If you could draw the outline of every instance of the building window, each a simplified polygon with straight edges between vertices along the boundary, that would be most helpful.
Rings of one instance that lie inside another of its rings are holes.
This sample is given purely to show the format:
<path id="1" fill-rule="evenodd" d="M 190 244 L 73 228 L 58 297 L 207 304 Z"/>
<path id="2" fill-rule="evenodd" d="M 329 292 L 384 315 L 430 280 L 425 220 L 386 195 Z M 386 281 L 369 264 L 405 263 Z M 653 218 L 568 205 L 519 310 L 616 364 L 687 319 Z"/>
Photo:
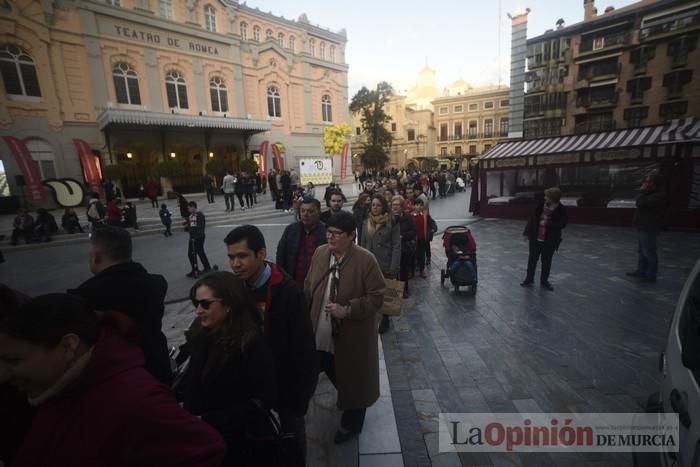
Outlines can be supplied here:
<path id="1" fill-rule="evenodd" d="M 440 136 L 439 134 L 440 141 L 447 141 L 448 137 L 448 124 L 444 123 L 440 125 Z"/>
<path id="2" fill-rule="evenodd" d="M 472 104 L 469 104 L 468 109 L 469 112 L 478 111 L 478 104 L 476 103 Z"/>
<path id="3" fill-rule="evenodd" d="M 171 20 L 173 19 L 173 13 L 172 0 L 159 0 L 159 4 L 160 16 L 163 18 Z"/>
<path id="4" fill-rule="evenodd" d="M 494 107 L 494 103 L 493 101 L 489 101 L 484 103 L 484 109 L 493 109 Z"/>
<path id="5" fill-rule="evenodd" d="M 315 41 L 312 37 L 312 39 L 309 39 L 308 45 L 309 53 L 311 56 L 315 56 Z"/>
<path id="6" fill-rule="evenodd" d="M 668 90 L 668 97 L 670 98 L 681 97 L 683 93 L 683 87 L 691 81 L 692 77 L 692 70 L 688 69 L 676 71 L 664 75 L 663 84 Z"/>
<path id="7" fill-rule="evenodd" d="M 271 29 L 267 29 L 266 32 L 266 40 L 273 40 L 273 31 Z"/>
<path id="8" fill-rule="evenodd" d="M 212 107 L 213 112 L 228 112 L 227 91 L 224 81 L 219 77 L 214 77 L 210 82 L 210 92 Z"/>
<path id="9" fill-rule="evenodd" d="M 462 122 L 455 122 L 454 125 L 454 137 L 457 141 L 458 140 L 462 138 Z"/>
<path id="10" fill-rule="evenodd" d="M 243 22 L 241 22 L 240 25 L 240 35 L 242 40 L 247 40 L 248 38 L 247 34 L 248 28 L 248 27 L 247 23 Z"/>
<path id="11" fill-rule="evenodd" d="M 356 135 L 359 136 L 361 135 L 361 127 L 356 127 Z"/>
<path id="12" fill-rule="evenodd" d="M 633 128 L 642 126 L 643 121 L 648 115 L 648 106 L 640 107 L 630 108 L 624 109 L 624 120 L 626 120 L 628 127 Z"/>
<path id="13" fill-rule="evenodd" d="M 289 46 L 289 48 L 294 54 L 295 50 L 295 38 L 294 36 L 290 36 L 288 40 Z"/>
<path id="14" fill-rule="evenodd" d="M 672 62 L 671 64 L 672 68 L 687 67 L 688 56 L 689 52 L 694 51 L 697 45 L 697 36 L 683 36 L 670 42 L 668 45 L 667 55 L 671 57 Z"/>
<path id="15" fill-rule="evenodd" d="M 254 26 L 253 31 L 253 39 L 255 42 L 259 42 L 260 40 L 260 27 L 258 26 Z"/>
<path id="16" fill-rule="evenodd" d="M 635 71 L 642 71 L 646 69 L 646 66 L 649 61 L 651 61 L 655 56 L 656 45 L 644 45 L 630 51 L 630 63 L 635 65 Z"/>
<path id="17" fill-rule="evenodd" d="M 31 139 L 24 142 L 30 152 L 32 159 L 38 168 L 42 179 L 50 179 L 57 178 L 54 161 L 55 159 L 53 148 L 46 141 L 39 139 Z"/>
<path id="18" fill-rule="evenodd" d="M 396 132 L 396 127 L 397 129 L 396 123 L 392 123 L 391 126 L 391 130 L 392 132 Z"/>
<path id="19" fill-rule="evenodd" d="M 407 140 L 410 141 L 414 141 L 415 139 L 415 131 L 414 129 L 411 129 L 407 130 Z"/>
<path id="20" fill-rule="evenodd" d="M 677 101 L 675 102 L 665 103 L 660 106 L 660 111 L 659 116 L 668 120 L 685 117 L 687 110 L 687 101 Z"/>
<path id="21" fill-rule="evenodd" d="M 455 105 L 453 109 L 453 112 L 456 113 L 462 113 L 463 111 L 463 105 L 459 104 L 461 105 Z"/>
<path id="22" fill-rule="evenodd" d="M 477 146 L 475 145 L 470 145 L 469 148 L 469 154 L 471 155 L 475 155 L 477 152 Z"/>
<path id="23" fill-rule="evenodd" d="M 440 115 L 444 115 L 448 114 L 449 110 L 450 109 L 446 106 L 442 107 L 440 107 L 439 112 Z"/>
<path id="24" fill-rule="evenodd" d="M 25 96 L 41 97 L 41 93 L 35 64 L 32 58 L 27 51 L 17 46 L 10 44 L 6 44 L 0 48 L 0 73 L 2 76 L 7 94 Z"/>
<path id="25" fill-rule="evenodd" d="M 279 90 L 274 86 L 269 86 L 267 92 L 268 112 L 268 116 L 272 117 L 281 118 L 281 100 Z"/>
<path id="26" fill-rule="evenodd" d="M 509 128 L 509 118 L 501 118 L 500 123 L 500 136 L 508 136 Z"/>
<path id="27" fill-rule="evenodd" d="M 204 9 L 205 27 L 208 31 L 212 32 L 216 32 L 216 14 L 214 8 L 210 5 L 206 5 Z"/>
<path id="28" fill-rule="evenodd" d="M 484 122 L 484 137 L 489 138 L 493 136 L 493 119 L 485 119 Z"/>
<path id="29" fill-rule="evenodd" d="M 441 147 L 440 150 L 440 155 L 442 156 L 446 156 L 448 155 L 447 151 L 447 147 Z"/>
<path id="30" fill-rule="evenodd" d="M 324 95 L 321 100 L 322 106 L 322 118 L 323 122 L 332 122 L 332 116 L 331 99 L 329 95 Z"/>
<path id="31" fill-rule="evenodd" d="M 500 99 L 500 104 L 499 104 L 501 108 L 505 107 L 509 107 L 509 99 L 502 99 L 501 101 Z"/>
<path id="32" fill-rule="evenodd" d="M 643 99 L 644 93 L 645 91 L 650 89 L 651 85 L 651 77 L 642 77 L 637 79 L 627 80 L 627 92 L 631 94 L 631 101 L 639 101 Z"/>
<path id="33" fill-rule="evenodd" d="M 462 153 L 462 147 L 460 146 L 455 146 L 455 152 L 454 150 L 455 155 L 461 155 Z"/>
<path id="34" fill-rule="evenodd" d="M 188 107 L 187 89 L 186 82 L 180 72 L 176 71 L 171 71 L 166 74 L 165 82 L 166 80 L 166 91 L 168 102 L 168 106 L 171 108 L 176 108 L 187 109 Z"/>
<path id="35" fill-rule="evenodd" d="M 468 124 L 468 137 L 471 138 L 476 138 L 477 136 L 477 121 L 475 120 L 470 120 Z"/>
<path id="36" fill-rule="evenodd" d="M 278 33 L 278 44 L 280 48 L 284 48 L 284 34 L 282 33 Z"/>
<path id="37" fill-rule="evenodd" d="M 336 50 L 335 46 L 331 45 L 329 51 L 329 60 L 334 63 L 335 63 L 336 59 L 335 53 L 336 55 Z"/>
<path id="38" fill-rule="evenodd" d="M 117 103 L 124 104 L 141 105 L 138 77 L 136 73 L 128 63 L 117 63 L 113 69 L 113 81 L 115 89 Z"/>
<path id="39" fill-rule="evenodd" d="M 106 0 L 105 3 L 109 4 L 107 5 L 117 6 L 121 6 L 120 1 L 121 0 Z"/>
<path id="40" fill-rule="evenodd" d="M 319 47 L 319 55 L 322 60 L 325 60 L 325 46 L 326 48 L 325 42 L 320 42 Z"/>
<path id="41" fill-rule="evenodd" d="M 484 152 L 486 152 L 493 146 L 490 144 L 485 144 L 484 147 Z"/>

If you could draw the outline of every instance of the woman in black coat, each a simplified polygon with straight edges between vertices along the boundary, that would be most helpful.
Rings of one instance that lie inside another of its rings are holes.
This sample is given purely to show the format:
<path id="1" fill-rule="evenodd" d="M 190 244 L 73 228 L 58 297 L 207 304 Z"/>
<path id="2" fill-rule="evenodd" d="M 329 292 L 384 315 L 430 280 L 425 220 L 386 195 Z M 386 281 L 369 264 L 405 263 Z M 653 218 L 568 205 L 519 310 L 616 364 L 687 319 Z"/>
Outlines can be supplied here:
<path id="1" fill-rule="evenodd" d="M 561 231 L 566 227 L 568 220 L 566 208 L 560 203 L 561 193 L 560 188 L 554 187 L 544 191 L 544 201 L 538 204 L 533 215 L 528 222 L 523 233 L 529 242 L 529 253 L 526 279 L 519 285 L 526 287 L 533 285 L 537 262 L 541 255 L 542 261 L 540 280 L 541 287 L 553 292 L 553 287 L 549 282 L 549 278 L 553 254 L 557 250 L 562 239 Z"/>
<path id="2" fill-rule="evenodd" d="M 261 321 L 252 295 L 243 282 L 230 272 L 216 272 L 204 276 L 191 288 L 190 297 L 196 308 L 197 318 L 186 334 L 187 340 L 183 350 L 190 354 L 190 363 L 180 388 L 186 409 L 210 424 L 224 437 L 227 447 L 227 453 L 223 466 L 246 466 L 275 465 L 275 461 L 266 456 L 276 455 L 270 445 L 260 440 L 264 438 L 270 439 L 274 431 L 268 417 L 269 410 L 275 405 L 277 394 L 274 360 L 272 353 L 261 331 Z"/>
<path id="3" fill-rule="evenodd" d="M 401 195 L 397 195 L 392 198 L 391 207 L 393 215 L 397 217 L 400 226 L 401 242 L 401 254 L 399 280 L 405 282 L 403 297 L 408 298 L 409 291 L 408 286 L 409 273 L 415 269 L 416 246 L 416 239 L 417 235 L 416 226 L 411 216 L 407 215 L 404 209 L 405 201 Z"/>

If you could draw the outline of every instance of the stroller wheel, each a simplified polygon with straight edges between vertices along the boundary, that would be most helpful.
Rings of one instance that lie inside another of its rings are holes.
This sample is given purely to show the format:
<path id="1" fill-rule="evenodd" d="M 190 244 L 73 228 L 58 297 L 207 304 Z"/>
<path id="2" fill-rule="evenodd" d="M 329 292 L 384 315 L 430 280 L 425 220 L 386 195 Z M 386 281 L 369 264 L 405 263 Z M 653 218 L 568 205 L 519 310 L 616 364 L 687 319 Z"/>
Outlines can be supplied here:
<path id="1" fill-rule="evenodd" d="M 446 275 L 445 276 L 445 271 L 443 268 L 441 271 L 441 286 L 444 286 Z"/>
<path id="2" fill-rule="evenodd" d="M 473 297 L 476 293 L 477 289 L 477 285 L 475 282 L 470 288 L 470 293 Z"/>

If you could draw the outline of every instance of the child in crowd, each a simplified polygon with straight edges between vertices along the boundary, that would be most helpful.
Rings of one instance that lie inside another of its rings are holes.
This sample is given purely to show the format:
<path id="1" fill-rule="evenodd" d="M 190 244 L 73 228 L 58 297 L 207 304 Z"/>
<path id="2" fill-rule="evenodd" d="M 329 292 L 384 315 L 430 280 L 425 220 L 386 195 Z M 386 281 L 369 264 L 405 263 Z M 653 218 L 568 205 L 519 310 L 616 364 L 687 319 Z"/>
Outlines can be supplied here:
<path id="1" fill-rule="evenodd" d="M 171 227 L 172 222 L 171 218 L 171 214 L 168 209 L 166 204 L 161 204 L 159 215 L 162 223 L 165 227 L 164 236 L 168 237 L 172 236 Z"/>

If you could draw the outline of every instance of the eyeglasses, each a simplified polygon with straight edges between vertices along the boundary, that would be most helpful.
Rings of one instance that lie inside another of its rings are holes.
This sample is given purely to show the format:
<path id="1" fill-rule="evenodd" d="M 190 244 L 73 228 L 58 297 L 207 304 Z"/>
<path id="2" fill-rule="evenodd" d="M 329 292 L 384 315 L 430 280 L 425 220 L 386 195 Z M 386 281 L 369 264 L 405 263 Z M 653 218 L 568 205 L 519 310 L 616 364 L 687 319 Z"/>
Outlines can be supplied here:
<path id="1" fill-rule="evenodd" d="M 219 299 L 201 299 L 203 300 L 192 299 L 192 303 L 195 308 L 198 308 L 201 304 L 201 307 L 205 310 L 209 310 L 210 307 L 212 303 L 216 302 L 220 302 L 223 300 Z"/>
<path id="2" fill-rule="evenodd" d="M 339 231 L 335 231 L 327 230 L 326 232 L 326 236 L 329 237 L 337 238 L 346 233 L 347 232 Z"/>

